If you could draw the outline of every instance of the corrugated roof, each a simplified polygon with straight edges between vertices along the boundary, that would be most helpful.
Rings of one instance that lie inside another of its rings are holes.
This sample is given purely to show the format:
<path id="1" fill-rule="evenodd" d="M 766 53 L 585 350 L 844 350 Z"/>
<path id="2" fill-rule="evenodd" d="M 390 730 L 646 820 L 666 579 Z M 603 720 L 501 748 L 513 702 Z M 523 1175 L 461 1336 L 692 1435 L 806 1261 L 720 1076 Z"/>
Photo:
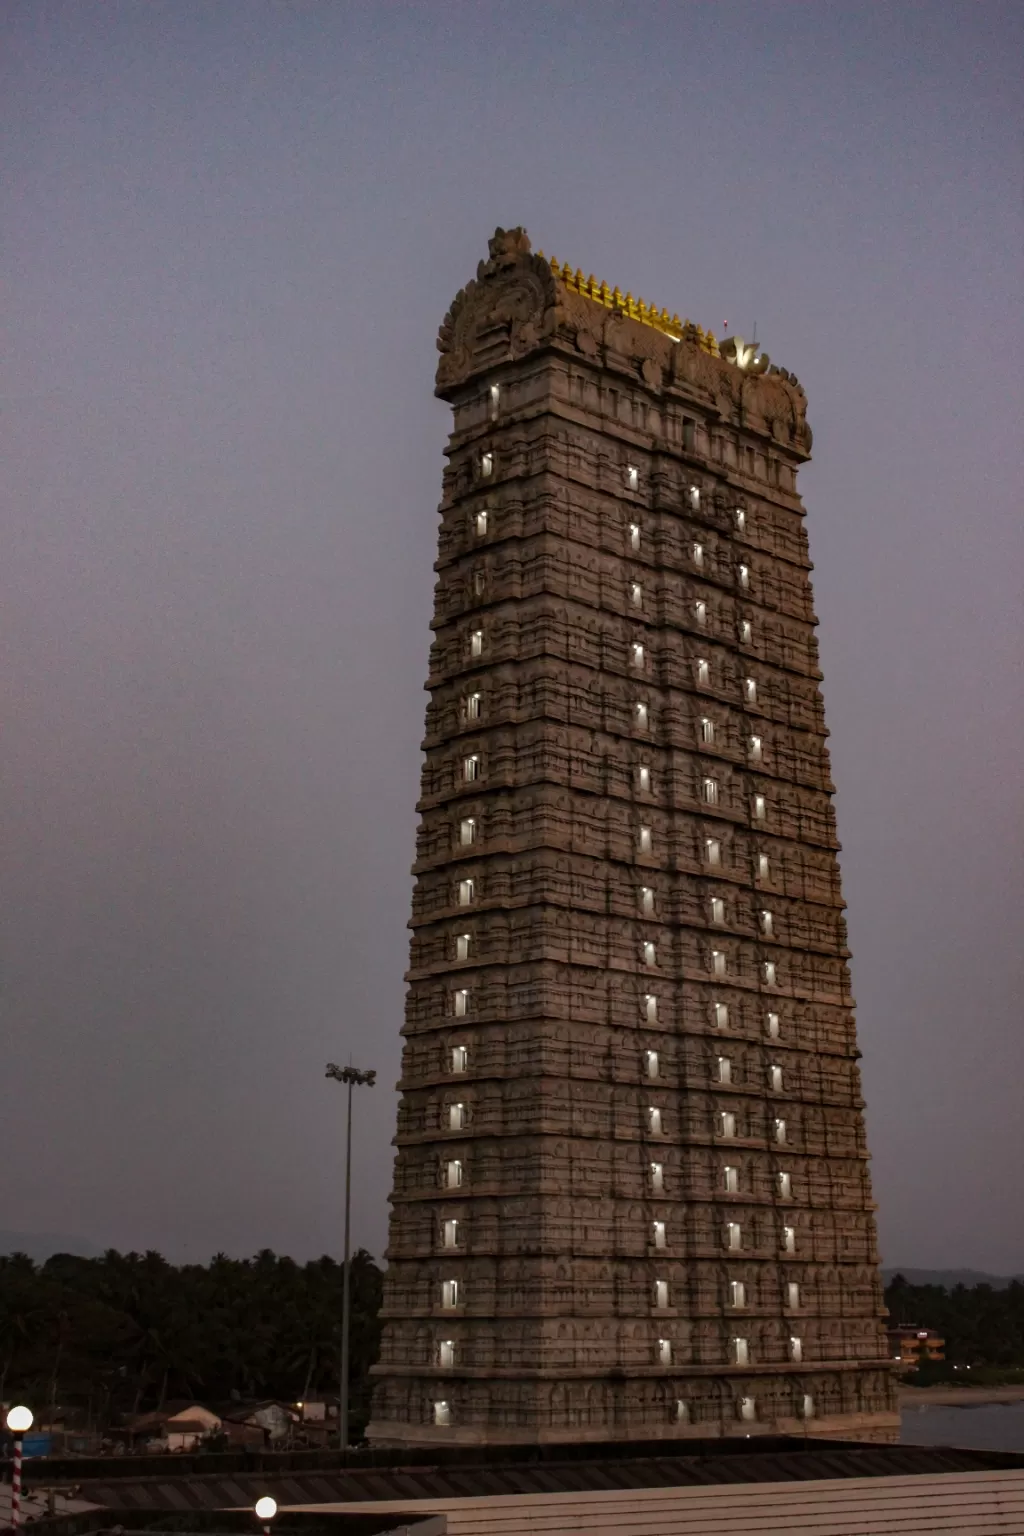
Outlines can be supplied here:
<path id="1" fill-rule="evenodd" d="M 85 1494 L 92 1503 L 119 1510 L 167 1508 L 205 1510 L 249 1507 L 261 1493 L 271 1493 L 281 1506 L 339 1504 L 589 1492 L 735 1484 L 799 1482 L 861 1478 L 932 1477 L 953 1473 L 1024 1470 L 1024 1454 L 909 1446 L 819 1446 L 766 1451 L 752 1446 L 743 1454 L 727 1453 L 593 1457 L 556 1460 L 549 1456 L 532 1463 L 499 1459 L 485 1464 L 417 1466 L 403 1465 L 398 1458 L 392 1467 L 346 1467 L 331 1471 L 265 1470 L 249 1475 L 175 1476 L 170 1466 L 163 1477 L 88 1482 Z"/>

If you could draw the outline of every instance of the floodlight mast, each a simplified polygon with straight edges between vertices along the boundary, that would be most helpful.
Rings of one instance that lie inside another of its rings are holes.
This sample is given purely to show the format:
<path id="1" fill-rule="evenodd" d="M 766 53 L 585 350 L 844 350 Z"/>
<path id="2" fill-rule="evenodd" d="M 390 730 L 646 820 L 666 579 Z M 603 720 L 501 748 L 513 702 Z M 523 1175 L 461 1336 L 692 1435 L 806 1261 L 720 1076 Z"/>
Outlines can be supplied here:
<path id="1" fill-rule="evenodd" d="M 339 1426 L 339 1446 L 344 1451 L 349 1445 L 349 1372 L 351 1291 L 350 1274 L 350 1214 L 351 1168 L 352 1086 L 375 1086 L 376 1070 L 361 1071 L 350 1064 L 342 1069 L 333 1063 L 327 1063 L 325 1077 L 341 1082 L 347 1086 L 347 1101 L 343 1280 L 342 1331 L 340 1377 Z"/>

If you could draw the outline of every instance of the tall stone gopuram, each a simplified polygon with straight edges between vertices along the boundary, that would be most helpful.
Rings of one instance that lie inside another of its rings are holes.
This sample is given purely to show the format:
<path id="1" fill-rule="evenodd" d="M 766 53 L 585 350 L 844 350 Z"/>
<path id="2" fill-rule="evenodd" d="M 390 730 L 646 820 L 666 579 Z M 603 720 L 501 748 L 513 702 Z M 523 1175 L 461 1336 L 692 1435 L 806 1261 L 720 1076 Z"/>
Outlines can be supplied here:
<path id="1" fill-rule="evenodd" d="M 689 1438 L 771 1432 L 888 1440 L 899 1423 L 887 1354 L 804 517 L 795 478 L 812 445 L 799 383 L 741 341 L 726 342 L 542 257 L 519 230 L 500 231 L 440 328 L 437 391 L 455 415 L 443 486 L 391 1228 L 370 1440 L 387 1445 Z"/>

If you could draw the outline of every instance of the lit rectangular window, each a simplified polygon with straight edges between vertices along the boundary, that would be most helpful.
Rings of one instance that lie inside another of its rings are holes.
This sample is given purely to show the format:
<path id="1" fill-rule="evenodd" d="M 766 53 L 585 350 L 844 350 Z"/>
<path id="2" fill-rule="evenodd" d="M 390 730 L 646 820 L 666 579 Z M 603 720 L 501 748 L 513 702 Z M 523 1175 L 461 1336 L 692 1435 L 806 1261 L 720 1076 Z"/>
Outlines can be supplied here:
<path id="1" fill-rule="evenodd" d="M 700 731 L 702 744 L 712 744 L 715 739 L 715 729 L 714 722 L 708 717 L 701 717 L 700 722 Z"/>
<path id="2" fill-rule="evenodd" d="M 764 795 L 760 794 L 755 794 L 753 801 L 753 819 L 760 821 L 765 820 L 766 814 L 766 800 Z"/>
<path id="3" fill-rule="evenodd" d="M 725 1056 L 719 1056 L 716 1058 L 717 1070 L 717 1080 L 723 1084 L 728 1084 L 732 1082 L 732 1066 L 731 1059 Z"/>
<path id="4" fill-rule="evenodd" d="M 766 1030 L 769 1038 L 775 1039 L 779 1038 L 780 1028 L 780 1015 L 776 1012 L 768 1012 L 766 1015 Z"/>
<path id="5" fill-rule="evenodd" d="M 660 1192 L 664 1190 L 664 1165 L 659 1162 L 653 1162 L 649 1164 L 652 1190 Z"/>
<path id="6" fill-rule="evenodd" d="M 725 1192 L 731 1194 L 736 1194 L 739 1190 L 739 1171 L 736 1166 L 726 1165 L 723 1169 L 723 1187 Z"/>
<path id="7" fill-rule="evenodd" d="M 733 1139 L 736 1134 L 736 1115 L 732 1112 L 726 1111 L 719 1114 L 719 1132 L 723 1139 Z"/>
<path id="8" fill-rule="evenodd" d="M 450 1406 L 446 1400 L 435 1400 L 433 1406 L 433 1416 L 435 1425 L 445 1427 L 451 1424 Z"/>
<path id="9" fill-rule="evenodd" d="M 479 692 L 475 692 L 465 696 L 464 703 L 464 716 L 466 720 L 476 720 L 480 718 L 481 708 L 481 696 Z"/>
<path id="10" fill-rule="evenodd" d="M 708 660 L 704 658 L 698 658 L 696 661 L 696 676 L 698 685 L 705 686 L 710 685 L 710 664 Z"/>
<path id="11" fill-rule="evenodd" d="M 451 1048 L 450 1063 L 450 1069 L 453 1074 L 461 1074 L 466 1072 L 468 1068 L 468 1051 L 466 1047 L 459 1045 Z"/>
<path id="12" fill-rule="evenodd" d="M 733 1363 L 745 1367 L 749 1362 L 749 1349 L 748 1340 L 743 1337 L 734 1337 L 731 1342 Z"/>
<path id="13" fill-rule="evenodd" d="M 744 509 L 738 508 L 734 510 L 734 519 L 736 528 L 739 533 L 745 531 L 746 523 L 746 515 Z"/>
<path id="14" fill-rule="evenodd" d="M 491 384 L 489 391 L 489 403 L 491 419 L 496 419 L 498 413 L 500 402 L 500 386 L 496 384 Z"/>
<path id="15" fill-rule="evenodd" d="M 635 522 L 631 522 L 628 526 L 629 544 L 632 551 L 639 551 L 641 542 L 641 528 L 639 523 Z"/>
<path id="16" fill-rule="evenodd" d="M 632 491 L 637 491 L 639 487 L 639 472 L 636 466 L 627 465 L 625 472 L 626 488 Z"/>
<path id="17" fill-rule="evenodd" d="M 726 974 L 727 962 L 727 958 L 725 952 L 718 950 L 712 950 L 711 954 L 713 974 L 720 976 Z"/>
<path id="18" fill-rule="evenodd" d="M 641 947 L 642 960 L 645 966 L 651 967 L 656 965 L 656 945 L 651 941 L 644 941 Z"/>
<path id="19" fill-rule="evenodd" d="M 748 743 L 748 752 L 750 760 L 754 762 L 760 762 L 763 758 L 763 745 L 761 735 L 750 735 Z"/>
<path id="20" fill-rule="evenodd" d="M 641 607 L 643 599 L 642 585 L 638 582 L 631 582 L 629 589 L 630 604 L 635 607 Z"/>
<path id="21" fill-rule="evenodd" d="M 634 705 L 634 712 L 635 722 L 638 729 L 645 730 L 648 728 L 649 720 L 649 714 L 647 702 L 638 702 Z"/>
<path id="22" fill-rule="evenodd" d="M 715 1027 L 719 1029 L 725 1029 L 729 1023 L 729 1009 L 727 1004 L 718 1002 L 713 1005 L 713 1018 Z"/>
<path id="23" fill-rule="evenodd" d="M 781 1093 L 783 1085 L 783 1074 L 781 1066 L 773 1064 L 769 1068 L 769 1086 L 772 1091 Z"/>
<path id="24" fill-rule="evenodd" d="M 457 1219 L 446 1219 L 443 1224 L 443 1246 L 447 1249 L 454 1249 L 458 1247 L 459 1235 L 459 1223 Z"/>
<path id="25" fill-rule="evenodd" d="M 477 823 L 475 818 L 464 818 L 460 824 L 460 844 L 466 846 L 474 844 L 476 835 L 476 827 Z"/>
<path id="26" fill-rule="evenodd" d="M 688 489 L 688 497 L 691 510 L 698 510 L 700 506 L 700 488 L 692 484 Z"/>
<path id="27" fill-rule="evenodd" d="M 644 998 L 644 1011 L 647 1022 L 653 1023 L 657 1021 L 658 1013 L 658 1000 L 656 995 L 648 993 Z M 649 1053 L 656 1057 L 657 1053 Z"/>
<path id="28" fill-rule="evenodd" d="M 748 620 L 742 620 L 740 626 L 740 638 L 742 644 L 752 644 L 752 623 Z"/>
<path id="29" fill-rule="evenodd" d="M 645 793 L 650 792 L 651 788 L 651 779 L 650 768 L 646 765 L 640 765 L 637 771 L 639 791 Z"/>
<path id="30" fill-rule="evenodd" d="M 739 1416 L 742 1421 L 749 1422 L 756 1421 L 757 1415 L 756 1400 L 752 1397 L 742 1397 L 739 1403 Z"/>
<path id="31" fill-rule="evenodd" d="M 802 1361 L 802 1340 L 797 1336 L 791 1336 L 789 1341 L 790 1353 L 790 1358 L 793 1362 L 798 1363 Z"/>
<path id="32" fill-rule="evenodd" d="M 773 1123 L 774 1139 L 777 1144 L 785 1144 L 787 1137 L 787 1131 L 786 1120 L 782 1118 L 775 1118 Z"/>
<path id="33" fill-rule="evenodd" d="M 456 954 L 455 956 L 457 961 L 463 961 L 468 960 L 469 956 L 471 941 L 471 935 L 467 933 L 457 934 L 455 944 Z"/>
<path id="34" fill-rule="evenodd" d="M 705 858 L 708 865 L 716 867 L 721 866 L 721 842 L 717 839 L 711 838 L 705 840 Z"/>
<path id="35" fill-rule="evenodd" d="M 475 882 L 471 879 L 466 879 L 458 881 L 458 904 L 461 906 L 467 906 L 473 903 L 475 894 Z M 472 841 L 471 837 L 468 841 Z"/>
<path id="36" fill-rule="evenodd" d="M 774 935 L 774 924 L 773 913 L 767 909 L 761 909 L 759 916 L 760 931 L 762 935 L 770 937 Z"/>
<path id="37" fill-rule="evenodd" d="M 763 853 L 758 853 L 758 876 L 759 880 L 765 881 L 769 879 L 770 865 L 768 854 Z"/>
<path id="38" fill-rule="evenodd" d="M 455 1309 L 459 1303 L 460 1288 L 458 1280 L 450 1279 L 442 1282 L 442 1306 L 446 1309 Z"/>
<path id="39" fill-rule="evenodd" d="M 640 888 L 640 903 L 642 912 L 646 915 L 652 915 L 654 912 L 654 892 L 653 888 L 644 886 Z"/>
<path id="40" fill-rule="evenodd" d="M 710 904 L 710 911 L 711 923 L 719 925 L 724 924 L 725 920 L 725 903 L 723 898 L 716 897 L 711 899 Z"/>
<path id="41" fill-rule="evenodd" d="M 470 653 L 471 657 L 481 657 L 483 650 L 483 629 L 478 629 L 471 632 L 470 639 Z"/>
<path id="42" fill-rule="evenodd" d="M 671 1342 L 666 1339 L 658 1339 L 658 1363 L 663 1366 L 670 1366 L 672 1362 L 672 1349 Z"/>
<path id="43" fill-rule="evenodd" d="M 646 1050 L 643 1054 L 644 1074 L 649 1079 L 656 1079 L 659 1075 L 659 1059 L 658 1052 L 653 1050 Z"/>
<path id="44" fill-rule="evenodd" d="M 473 754 L 463 758 L 463 781 L 470 782 L 477 780 L 479 776 L 480 760 L 478 755 Z"/>
<path id="45" fill-rule="evenodd" d="M 455 1358 L 455 1345 L 452 1339 L 438 1341 L 437 1364 L 442 1368 L 450 1368 L 454 1366 Z"/>
<path id="46" fill-rule="evenodd" d="M 453 1103 L 448 1106 L 448 1129 L 455 1131 L 464 1130 L 466 1122 L 466 1116 L 465 1105 L 461 1103 Z"/>
<path id="47" fill-rule="evenodd" d="M 475 515 L 474 523 L 476 536 L 481 538 L 486 535 L 488 528 L 488 513 L 487 509 L 480 509 Z"/>
<path id="48" fill-rule="evenodd" d="M 664 1249 L 666 1246 L 666 1225 L 664 1221 L 656 1221 L 652 1223 L 652 1234 L 653 1246 L 657 1249 Z"/>
<path id="49" fill-rule="evenodd" d="M 652 829 L 646 825 L 641 825 L 639 829 L 639 849 L 641 853 L 650 853 L 652 849 Z"/>
<path id="50" fill-rule="evenodd" d="M 740 1309 L 746 1307 L 746 1294 L 744 1281 L 731 1281 L 729 1287 L 729 1296 L 730 1306 L 735 1309 Z"/>
<path id="51" fill-rule="evenodd" d="M 747 703 L 756 703 L 757 699 L 757 684 L 755 679 L 748 677 L 744 681 L 744 698 Z"/>
<path id="52" fill-rule="evenodd" d="M 677 1399 L 675 1403 L 675 1418 L 677 1423 L 688 1423 L 690 1418 L 689 1406 L 686 1400 L 681 1399 Z"/>
<path id="53" fill-rule="evenodd" d="M 458 989 L 453 993 L 454 1005 L 454 1012 L 455 1016 L 459 1017 L 466 1016 L 468 1009 L 468 1000 L 469 996 L 468 989 Z"/>
<path id="54" fill-rule="evenodd" d="M 749 589 L 750 581 L 750 576 L 749 567 L 745 564 L 741 564 L 738 569 L 738 579 L 740 587 L 744 589 Z"/>
<path id="55" fill-rule="evenodd" d="M 477 569 L 473 574 L 473 591 L 475 596 L 480 597 L 484 594 L 486 582 L 486 577 L 483 569 Z"/>
<path id="56" fill-rule="evenodd" d="M 780 1199 L 790 1199 L 792 1195 L 792 1186 L 791 1173 L 787 1171 L 780 1171 L 777 1176 Z"/>
<path id="57" fill-rule="evenodd" d="M 798 1283 L 794 1282 L 788 1282 L 786 1287 L 787 1293 L 787 1307 L 791 1310 L 797 1310 L 800 1306 L 800 1287 Z"/>
<path id="58" fill-rule="evenodd" d="M 815 1404 L 813 1395 L 809 1394 L 802 1394 L 802 1416 L 805 1418 L 813 1418 L 815 1415 Z"/>
<path id="59" fill-rule="evenodd" d="M 706 601 L 702 600 L 697 600 L 694 605 L 694 610 L 696 622 L 699 627 L 705 628 L 707 624 L 707 620 L 708 610 Z"/>
<path id="60" fill-rule="evenodd" d="M 777 976 L 776 965 L 774 961 L 768 960 L 763 963 L 762 971 L 764 983 L 770 986 L 777 984 Z"/>
<path id="61" fill-rule="evenodd" d="M 702 798 L 706 804 L 714 805 L 718 803 L 718 784 L 715 779 L 708 777 L 703 779 L 702 784 Z"/>
<path id="62" fill-rule="evenodd" d="M 483 478 L 488 478 L 493 475 L 494 467 L 494 457 L 492 452 L 485 452 L 481 455 L 480 462 L 480 473 Z"/>
<path id="63" fill-rule="evenodd" d="M 654 1285 L 655 1295 L 654 1305 L 658 1309 L 663 1309 L 668 1307 L 669 1303 L 669 1289 L 667 1281 L 661 1280 L 657 1280 Z"/>
<path id="64" fill-rule="evenodd" d="M 452 1189 L 461 1187 L 463 1178 L 463 1165 L 461 1160 L 451 1160 L 446 1163 L 446 1187 Z"/>
<path id="65" fill-rule="evenodd" d="M 729 1250 L 734 1251 L 741 1249 L 742 1245 L 742 1236 L 740 1224 L 735 1222 L 728 1222 L 725 1227 L 726 1245 Z"/>
<path id="66" fill-rule="evenodd" d="M 782 1232 L 782 1245 L 785 1252 L 790 1253 L 795 1252 L 796 1246 L 796 1232 L 794 1227 L 788 1225 L 783 1227 Z"/>
<path id="67" fill-rule="evenodd" d="M 643 643 L 633 642 L 631 646 L 631 662 L 633 667 L 637 669 L 642 669 L 644 665 L 645 655 Z"/>
<path id="68" fill-rule="evenodd" d="M 649 1134 L 654 1135 L 659 1135 L 663 1134 L 662 1113 L 660 1107 L 654 1106 L 648 1106 L 647 1111 L 647 1126 Z"/>
<path id="69" fill-rule="evenodd" d="M 694 542 L 692 546 L 692 558 L 694 566 L 699 569 L 703 569 L 704 565 L 704 546 L 699 542 Z"/>

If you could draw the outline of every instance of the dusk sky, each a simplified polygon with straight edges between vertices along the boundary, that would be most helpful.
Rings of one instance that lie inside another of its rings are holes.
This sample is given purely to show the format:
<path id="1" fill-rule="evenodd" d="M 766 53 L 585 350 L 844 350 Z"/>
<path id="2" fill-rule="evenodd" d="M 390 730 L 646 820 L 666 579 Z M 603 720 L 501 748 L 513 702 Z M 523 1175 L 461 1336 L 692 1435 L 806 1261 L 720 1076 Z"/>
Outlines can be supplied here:
<path id="1" fill-rule="evenodd" d="M 1021 404 L 1022 76 L 1024 9 L 1011 3 L 865 3 L 347 3 L 343 0 L 7 0 L 0 12 L 4 349 L 0 387 L 0 838 L 0 1229 L 71 1233 L 99 1247 L 158 1248 L 177 1260 L 270 1247 L 301 1257 L 341 1250 L 343 1090 L 323 1078 L 328 1059 L 379 1069 L 379 1087 L 358 1091 L 353 1238 L 379 1254 L 385 1242 L 441 471 L 450 412 L 433 397 L 436 329 L 499 225 L 523 224 L 544 251 L 715 330 L 751 331 L 806 387 L 816 449 L 799 482 L 807 510 L 883 1261 L 1024 1272 L 1024 1020 L 1022 1016 Z"/>

